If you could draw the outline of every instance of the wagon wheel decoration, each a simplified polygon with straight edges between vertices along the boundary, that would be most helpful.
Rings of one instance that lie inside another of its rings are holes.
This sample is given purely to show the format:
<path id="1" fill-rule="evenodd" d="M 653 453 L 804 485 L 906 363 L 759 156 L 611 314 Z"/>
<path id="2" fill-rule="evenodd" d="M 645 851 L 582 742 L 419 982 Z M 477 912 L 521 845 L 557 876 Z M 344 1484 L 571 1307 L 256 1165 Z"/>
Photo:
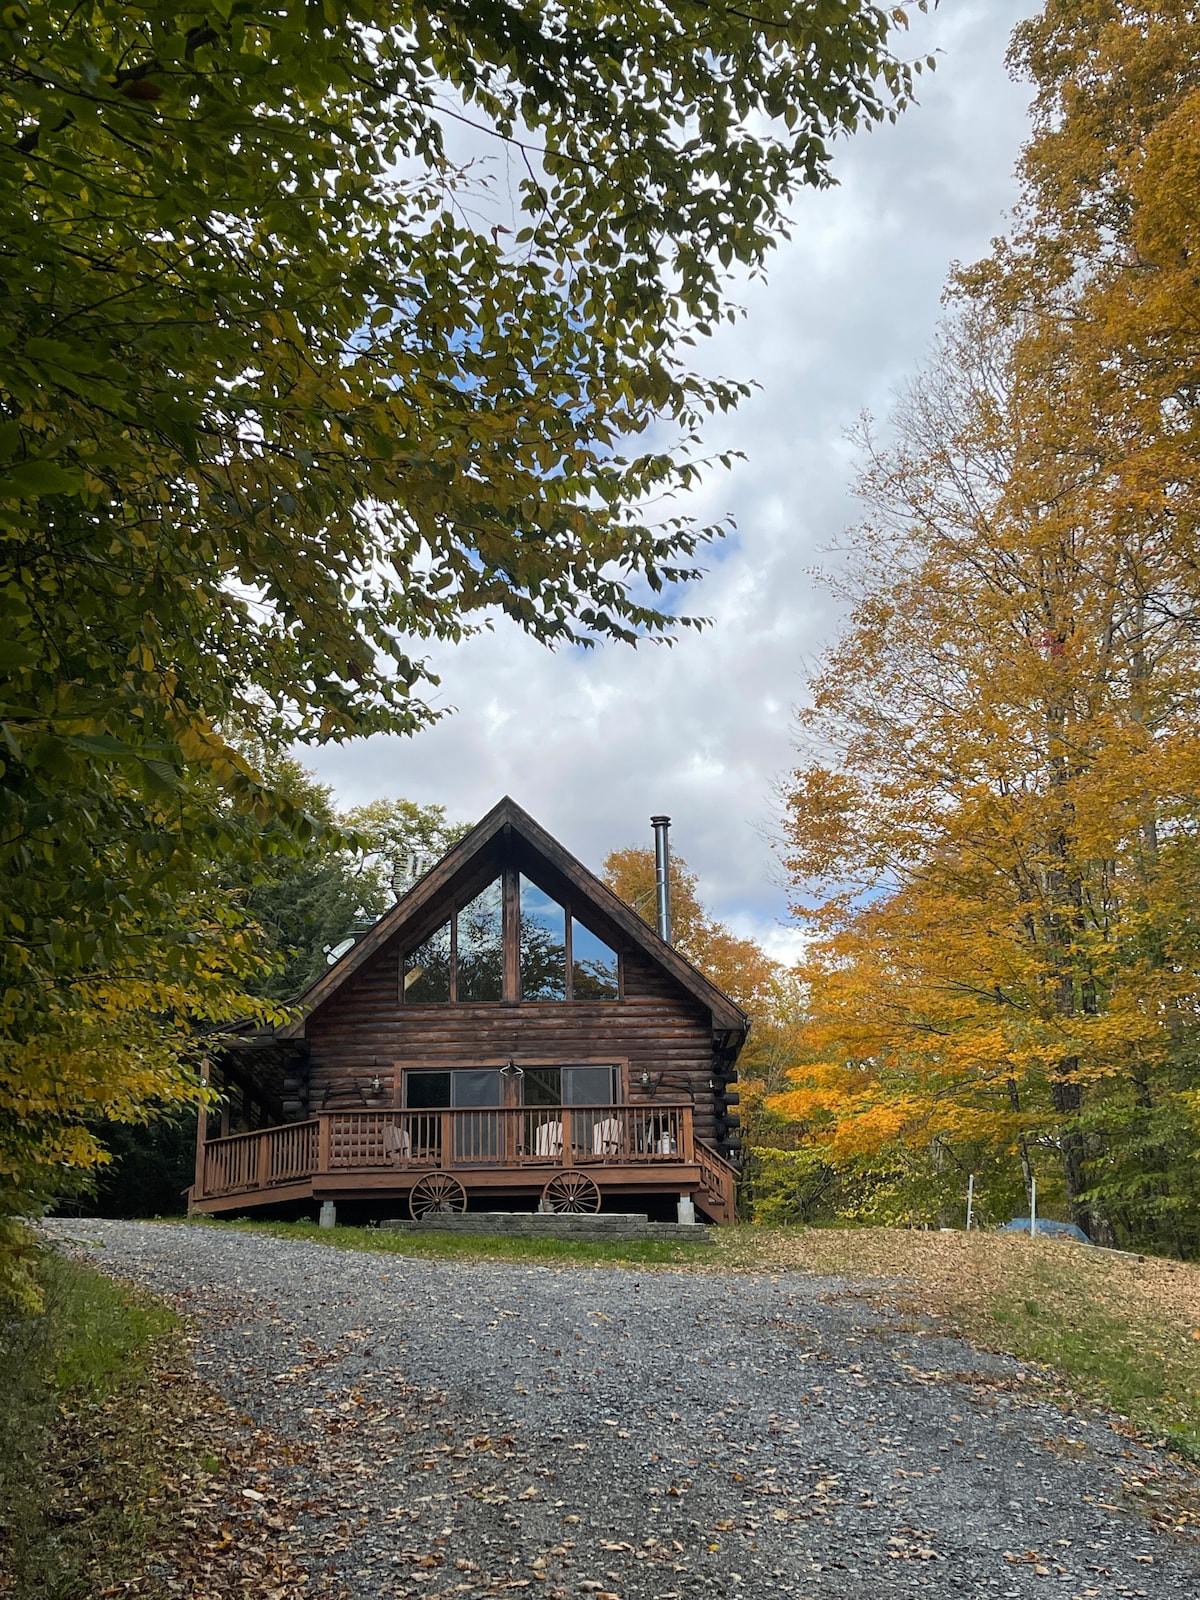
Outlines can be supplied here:
<path id="1" fill-rule="evenodd" d="M 467 1203 L 466 1191 L 458 1180 L 449 1173 L 440 1170 L 425 1174 L 413 1187 L 409 1196 L 409 1207 L 412 1218 L 418 1221 L 430 1216 L 465 1212 Z"/>
<path id="2" fill-rule="evenodd" d="M 546 1212 L 569 1213 L 596 1213 L 600 1210 L 601 1196 L 599 1188 L 590 1175 L 585 1172 L 572 1169 L 566 1169 L 554 1175 L 546 1184 L 542 1193 L 542 1210 Z"/>

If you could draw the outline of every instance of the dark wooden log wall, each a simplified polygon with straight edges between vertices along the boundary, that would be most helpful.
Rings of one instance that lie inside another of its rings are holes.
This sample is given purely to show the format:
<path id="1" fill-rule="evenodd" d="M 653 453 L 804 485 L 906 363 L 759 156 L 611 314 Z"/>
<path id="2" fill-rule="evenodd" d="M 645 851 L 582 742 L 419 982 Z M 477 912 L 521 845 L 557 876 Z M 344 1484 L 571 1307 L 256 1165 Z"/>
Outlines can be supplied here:
<path id="1" fill-rule="evenodd" d="M 266 1037 L 241 1038 L 215 1053 L 208 1066 L 209 1082 L 223 1093 L 221 1104 L 209 1113 L 208 1136 L 213 1138 L 297 1120 L 307 1115 L 306 1085 L 306 1048 L 302 1042 L 277 1042 Z"/>
<path id="2" fill-rule="evenodd" d="M 518 1004 L 407 1006 L 399 1001 L 399 941 L 391 941 L 311 1016 L 306 1026 L 310 1065 L 306 1112 L 352 1105 L 391 1106 L 399 1093 L 395 1063 L 466 1065 L 512 1058 L 567 1063 L 590 1060 L 628 1063 L 620 1097 L 634 1104 L 646 1098 L 636 1083 L 643 1070 L 660 1079 L 657 1097 L 694 1100 L 696 1135 L 711 1141 L 716 1137 L 716 1114 L 711 1082 L 715 1065 L 710 1012 L 642 952 L 619 946 L 623 970 L 623 999 L 604 1002 L 535 1002 Z M 382 1084 L 377 1094 L 371 1086 L 376 1076 Z"/>

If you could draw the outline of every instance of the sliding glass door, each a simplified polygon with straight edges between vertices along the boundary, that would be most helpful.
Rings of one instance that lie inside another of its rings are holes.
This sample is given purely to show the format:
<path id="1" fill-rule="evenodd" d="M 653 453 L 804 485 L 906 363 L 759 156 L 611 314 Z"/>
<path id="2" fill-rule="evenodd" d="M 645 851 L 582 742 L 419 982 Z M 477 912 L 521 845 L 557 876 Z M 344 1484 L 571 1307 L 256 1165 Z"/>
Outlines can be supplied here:
<path id="1" fill-rule="evenodd" d="M 615 1123 L 600 1108 L 614 1104 L 616 1069 L 613 1065 L 563 1065 L 526 1066 L 521 1080 L 525 1112 L 522 1144 L 535 1158 L 572 1163 L 608 1153 L 607 1146 L 613 1142 Z M 587 1110 L 574 1111 L 570 1108 L 587 1106 Z"/>
<path id="2" fill-rule="evenodd" d="M 503 1153 L 502 1120 L 503 1080 L 499 1068 L 454 1068 L 445 1070 L 411 1070 L 405 1073 L 405 1105 L 412 1112 L 453 1109 L 461 1113 L 453 1118 L 453 1158 L 456 1163 L 496 1163 Z"/>
<path id="3" fill-rule="evenodd" d="M 519 1067 L 514 1063 L 507 1066 L 414 1068 L 404 1073 L 404 1101 L 409 1141 L 431 1152 L 435 1139 L 442 1150 L 442 1111 L 452 1110 L 449 1156 L 454 1165 L 502 1165 L 544 1161 L 557 1164 L 614 1155 L 619 1138 L 617 1120 L 604 1109 L 615 1104 L 618 1068 L 608 1064 L 550 1064 Z"/>

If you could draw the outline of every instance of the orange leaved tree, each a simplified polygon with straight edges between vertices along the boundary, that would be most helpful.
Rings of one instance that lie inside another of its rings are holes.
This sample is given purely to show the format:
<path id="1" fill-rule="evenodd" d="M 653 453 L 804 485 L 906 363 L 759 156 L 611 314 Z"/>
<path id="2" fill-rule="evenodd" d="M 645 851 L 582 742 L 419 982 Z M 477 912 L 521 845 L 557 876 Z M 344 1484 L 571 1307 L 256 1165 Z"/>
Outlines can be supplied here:
<path id="1" fill-rule="evenodd" d="M 1195 1032 L 1200 874 L 1200 657 L 1179 555 L 1160 503 L 1135 515 L 1113 500 L 1118 427 L 1078 406 L 1070 391 L 1072 356 L 1051 320 L 978 299 L 945 332 L 934 364 L 902 401 L 888 446 L 867 445 L 866 522 L 848 542 L 849 623 L 816 679 L 803 724 L 807 747 L 786 795 L 785 851 L 803 909 L 822 933 L 806 964 L 813 1018 L 792 1087 L 774 1102 L 837 1159 L 922 1177 L 930 1216 L 977 1170 L 997 1212 L 1038 1176 L 1046 1199 L 1098 1237 L 1132 1237 L 1183 1252 L 1200 1246 Z"/>
<path id="2" fill-rule="evenodd" d="M 670 867 L 672 936 L 675 947 L 749 1014 L 753 1027 L 739 1059 L 739 1086 L 743 1135 L 752 1148 L 763 1136 L 764 1124 L 776 1120 L 763 1110 L 764 1097 L 785 1087 L 787 1070 L 796 1059 L 794 1042 L 801 1012 L 800 990 L 793 970 L 770 957 L 756 941 L 738 936 L 711 915 L 700 901 L 697 878 L 681 857 L 673 856 Z M 603 864 L 603 879 L 652 926 L 655 921 L 655 860 L 652 848 L 631 847 L 610 853 Z"/>
<path id="3" fill-rule="evenodd" d="M 987 1175 L 996 1210 L 1035 1175 L 1070 1216 L 1097 1233 L 1185 1253 L 1200 1252 L 1200 1070 L 1197 890 L 1200 886 L 1200 650 L 1200 386 L 1196 378 L 1200 323 L 1200 16 L 1182 1 L 1050 0 L 1013 35 L 1012 64 L 1034 82 L 1033 131 L 1022 158 L 1022 196 L 1009 237 L 955 283 L 960 310 L 928 375 L 904 399 L 889 446 L 867 456 L 867 524 L 851 545 L 849 626 L 815 684 L 804 758 L 787 795 L 787 852 L 798 886 L 837 885 L 802 896 L 824 932 L 809 964 L 815 1022 L 805 1041 L 809 1059 L 782 1105 L 827 1150 L 893 1170 L 920 1166 L 931 1206 L 972 1167 Z"/>

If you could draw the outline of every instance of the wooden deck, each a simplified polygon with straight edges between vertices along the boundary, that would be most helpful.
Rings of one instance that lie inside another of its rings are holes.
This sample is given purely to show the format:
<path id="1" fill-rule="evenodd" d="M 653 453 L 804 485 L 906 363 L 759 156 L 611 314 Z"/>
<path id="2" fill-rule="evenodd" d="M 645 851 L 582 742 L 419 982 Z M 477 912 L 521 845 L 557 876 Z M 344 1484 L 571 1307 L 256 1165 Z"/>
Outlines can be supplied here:
<path id="1" fill-rule="evenodd" d="M 191 1209 L 211 1213 L 246 1210 L 306 1199 L 405 1201 L 412 1186 L 430 1171 L 451 1172 L 473 1197 L 533 1201 L 556 1171 L 572 1169 L 588 1172 L 605 1196 L 638 1194 L 689 1195 L 716 1222 L 733 1222 L 737 1171 L 712 1147 L 695 1137 L 691 1104 L 644 1103 L 620 1106 L 411 1110 L 352 1110 L 323 1113 L 308 1120 L 207 1141 L 198 1148 L 197 1179 L 190 1196 Z"/>

